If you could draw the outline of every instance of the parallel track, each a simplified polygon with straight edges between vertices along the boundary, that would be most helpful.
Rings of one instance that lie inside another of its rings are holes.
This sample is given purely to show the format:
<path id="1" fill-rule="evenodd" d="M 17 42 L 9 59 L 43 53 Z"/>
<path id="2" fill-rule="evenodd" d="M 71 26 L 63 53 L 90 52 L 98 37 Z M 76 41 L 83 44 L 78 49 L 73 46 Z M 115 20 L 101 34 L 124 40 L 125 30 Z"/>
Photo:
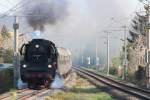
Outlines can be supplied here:
<path id="1" fill-rule="evenodd" d="M 48 89 L 37 90 L 33 90 L 26 89 L 22 90 L 19 90 L 15 93 L 18 95 L 17 100 L 27 100 L 27 99 L 37 95 L 47 90 Z M 11 100 L 8 98 L 12 98 L 12 97 L 11 93 L 6 93 L 8 94 L 3 94 L 5 95 L 0 96 L 0 100 Z M 27 92 L 27 93 L 26 94 L 26 92 Z M 21 95 L 21 96 L 20 97 L 20 95 Z"/>
<path id="2" fill-rule="evenodd" d="M 18 100 L 26 100 L 41 93 L 47 90 L 48 89 L 41 89 L 43 90 L 38 90 L 26 95 L 19 97 Z"/>
<path id="3" fill-rule="evenodd" d="M 0 97 L 0 100 L 7 98 L 11 96 L 11 92 L 9 92 L 4 94 L 3 93 Z M 19 90 L 16 92 L 17 94 L 22 93 L 28 90 L 29 89 L 22 89 L 24 90 Z"/>
<path id="4" fill-rule="evenodd" d="M 117 81 L 102 75 L 98 74 L 93 71 L 88 70 L 81 68 L 74 67 L 75 71 L 79 74 L 83 74 L 87 76 L 88 77 L 92 78 L 97 81 L 101 83 L 105 84 L 112 87 L 113 88 L 114 88 L 121 91 L 125 92 L 129 94 L 145 100 L 150 100 L 150 91 L 146 90 L 136 87 L 128 85 L 122 82 L 119 82 Z"/>

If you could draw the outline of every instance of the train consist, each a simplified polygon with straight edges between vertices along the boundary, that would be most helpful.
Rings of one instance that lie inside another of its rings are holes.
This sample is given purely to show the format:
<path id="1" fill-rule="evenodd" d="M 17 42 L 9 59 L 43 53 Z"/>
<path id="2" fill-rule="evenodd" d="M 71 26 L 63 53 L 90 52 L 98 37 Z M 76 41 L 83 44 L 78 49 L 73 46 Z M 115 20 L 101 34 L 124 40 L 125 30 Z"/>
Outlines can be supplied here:
<path id="1" fill-rule="evenodd" d="M 63 77 L 65 78 L 67 76 L 71 69 L 72 64 L 71 57 L 71 52 L 68 50 L 64 48 L 56 48 L 55 44 L 52 42 L 48 40 L 42 39 L 34 39 L 29 42 L 30 43 L 24 44 L 23 44 L 20 50 L 21 57 L 20 66 L 20 70 L 21 80 L 26 83 L 28 83 L 28 87 L 31 88 L 43 85 L 44 86 L 48 88 L 53 81 L 55 77 L 56 73 L 57 73 Z"/>

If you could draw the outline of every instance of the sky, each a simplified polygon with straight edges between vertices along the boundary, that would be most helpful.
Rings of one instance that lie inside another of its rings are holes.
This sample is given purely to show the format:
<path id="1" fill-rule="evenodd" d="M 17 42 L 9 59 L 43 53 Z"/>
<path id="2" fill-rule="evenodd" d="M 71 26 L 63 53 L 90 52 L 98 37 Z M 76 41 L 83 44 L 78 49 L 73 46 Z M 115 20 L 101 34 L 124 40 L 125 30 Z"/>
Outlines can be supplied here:
<path id="1" fill-rule="evenodd" d="M 18 0 L 0 0 L 0 10 L 1 8 L 0 13 L 3 13 L 10 9 L 16 4 L 18 3 Z"/>
<path id="2" fill-rule="evenodd" d="M 80 0 L 78 4 L 84 5 L 88 2 L 89 2 L 95 5 L 97 4 L 97 2 L 101 2 L 102 3 L 106 1 L 111 2 L 113 2 L 117 4 L 120 9 L 124 9 L 124 12 L 128 14 L 129 13 L 135 10 L 136 8 L 137 10 L 137 6 L 141 3 L 138 2 L 138 0 L 110 0 L 112 1 L 108 0 L 110 1 L 106 0 L 96 0 L 96 1 L 95 3 L 95 0 Z M 1 14 L 2 13 L 6 11 L 12 7 L 20 1 L 21 0 L 1 0 L 0 5 L 1 12 L 0 10 Z"/>
<path id="3" fill-rule="evenodd" d="M 63 46 L 72 50 L 73 51 L 78 51 L 88 45 L 89 46 L 94 49 L 95 42 L 96 38 L 98 39 L 98 43 L 99 51 L 100 52 L 106 56 L 106 43 L 105 45 L 106 39 L 106 34 L 102 31 L 107 30 L 112 28 L 113 29 L 117 29 L 123 25 L 127 23 L 126 19 L 131 19 L 131 16 L 134 15 L 134 12 L 139 10 L 140 9 L 142 4 L 136 0 L 68 0 L 68 10 L 69 14 L 64 21 L 62 21 L 55 25 L 51 26 L 46 26 L 46 29 L 44 33 L 43 31 L 44 37 L 45 38 L 53 41 L 59 46 Z M 119 53 L 123 44 L 120 40 L 124 36 L 123 32 L 114 32 L 110 34 L 111 39 L 110 40 L 110 53 L 111 57 L 119 55 Z M 2 13 L 6 11 L 18 3 L 18 0 L 1 0 L 0 5 L 0 13 Z M 113 21 L 110 19 L 114 19 Z"/>

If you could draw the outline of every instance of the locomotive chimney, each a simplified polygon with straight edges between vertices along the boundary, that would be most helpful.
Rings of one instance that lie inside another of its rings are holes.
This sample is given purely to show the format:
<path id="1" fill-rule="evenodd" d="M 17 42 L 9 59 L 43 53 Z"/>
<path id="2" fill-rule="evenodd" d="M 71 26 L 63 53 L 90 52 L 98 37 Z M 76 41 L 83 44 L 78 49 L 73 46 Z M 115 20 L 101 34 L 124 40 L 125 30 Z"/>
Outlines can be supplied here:
<path id="1" fill-rule="evenodd" d="M 40 30 L 35 30 L 32 34 L 32 39 L 42 39 L 43 38 Z"/>

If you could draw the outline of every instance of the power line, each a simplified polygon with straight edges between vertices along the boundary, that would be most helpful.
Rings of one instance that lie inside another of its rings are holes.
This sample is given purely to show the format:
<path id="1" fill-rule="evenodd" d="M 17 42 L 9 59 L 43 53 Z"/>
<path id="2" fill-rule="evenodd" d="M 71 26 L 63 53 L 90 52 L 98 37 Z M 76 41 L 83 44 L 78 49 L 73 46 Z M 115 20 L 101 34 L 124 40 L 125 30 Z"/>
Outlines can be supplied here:
<path id="1" fill-rule="evenodd" d="M 18 9 L 21 8 L 21 4 L 23 6 L 24 5 L 22 1 L 21 1 L 8 10 L 1 15 L 0 18 L 2 18 L 10 14 L 11 13 L 12 13 Z"/>
<path id="2" fill-rule="evenodd" d="M 0 4 L 1 6 L 5 7 L 7 6 L 1 3 Z"/>
<path id="3" fill-rule="evenodd" d="M 9 0 L 4 0 L 7 1 L 10 5 L 14 4 Z"/>
<path id="4" fill-rule="evenodd" d="M 7 14 L 8 13 L 12 11 L 18 7 L 21 3 L 20 1 L 19 3 L 18 3 L 10 9 L 3 13 L 0 17 L 0 18 L 6 16 Z"/>
<path id="5" fill-rule="evenodd" d="M 1 3 L 0 4 L 1 7 L 0 8 L 2 11 L 2 12 L 5 11 L 8 9 L 7 5 L 5 5 Z M 4 13 L 2 13 L 2 14 L 3 14 Z"/>
<path id="6" fill-rule="evenodd" d="M 18 9 L 22 8 L 25 5 L 32 2 L 31 0 L 30 2 L 28 1 L 28 2 L 24 2 L 24 3 L 21 1 L 11 8 L 11 9 L 10 9 L 1 15 L 0 18 L 3 18 L 3 17 L 10 15 L 10 14 L 13 15 L 14 13 L 17 12 Z M 24 17 L 22 15 L 20 17 Z M 11 13 L 12 13 L 12 14 Z"/>
<path id="7" fill-rule="evenodd" d="M 18 12 L 22 9 L 19 8 L 25 7 L 24 6 L 32 3 L 32 0 L 31 0 L 27 2 L 23 2 L 25 3 L 14 11 L 17 12 L 18 11 Z M 28 10 L 30 10 L 26 8 L 26 12 Z M 39 15 L 34 15 L 37 16 L 41 16 Z M 20 9 L 20 10 L 16 10 L 19 9 Z M 29 16 L 31 15 L 30 13 Z M 27 13 L 26 15 L 28 15 Z M 21 16 L 22 16 L 22 15 L 21 14 Z"/>
<path id="8" fill-rule="evenodd" d="M 6 9 L 1 7 L 0 9 L 1 9 L 0 15 L 3 14 L 4 11 L 6 11 Z"/>
<path id="9" fill-rule="evenodd" d="M 4 8 L 5 7 L 9 8 L 7 6 L 9 5 L 10 7 L 10 3 L 8 2 L 5 1 L 7 0 L 2 0 L 0 6 L 1 4 Z M 6 5 L 3 4 L 4 2 L 5 4 Z M 2 4 L 2 2 L 3 2 L 3 3 Z M 11 5 L 12 5 L 12 4 L 11 3 Z"/>

